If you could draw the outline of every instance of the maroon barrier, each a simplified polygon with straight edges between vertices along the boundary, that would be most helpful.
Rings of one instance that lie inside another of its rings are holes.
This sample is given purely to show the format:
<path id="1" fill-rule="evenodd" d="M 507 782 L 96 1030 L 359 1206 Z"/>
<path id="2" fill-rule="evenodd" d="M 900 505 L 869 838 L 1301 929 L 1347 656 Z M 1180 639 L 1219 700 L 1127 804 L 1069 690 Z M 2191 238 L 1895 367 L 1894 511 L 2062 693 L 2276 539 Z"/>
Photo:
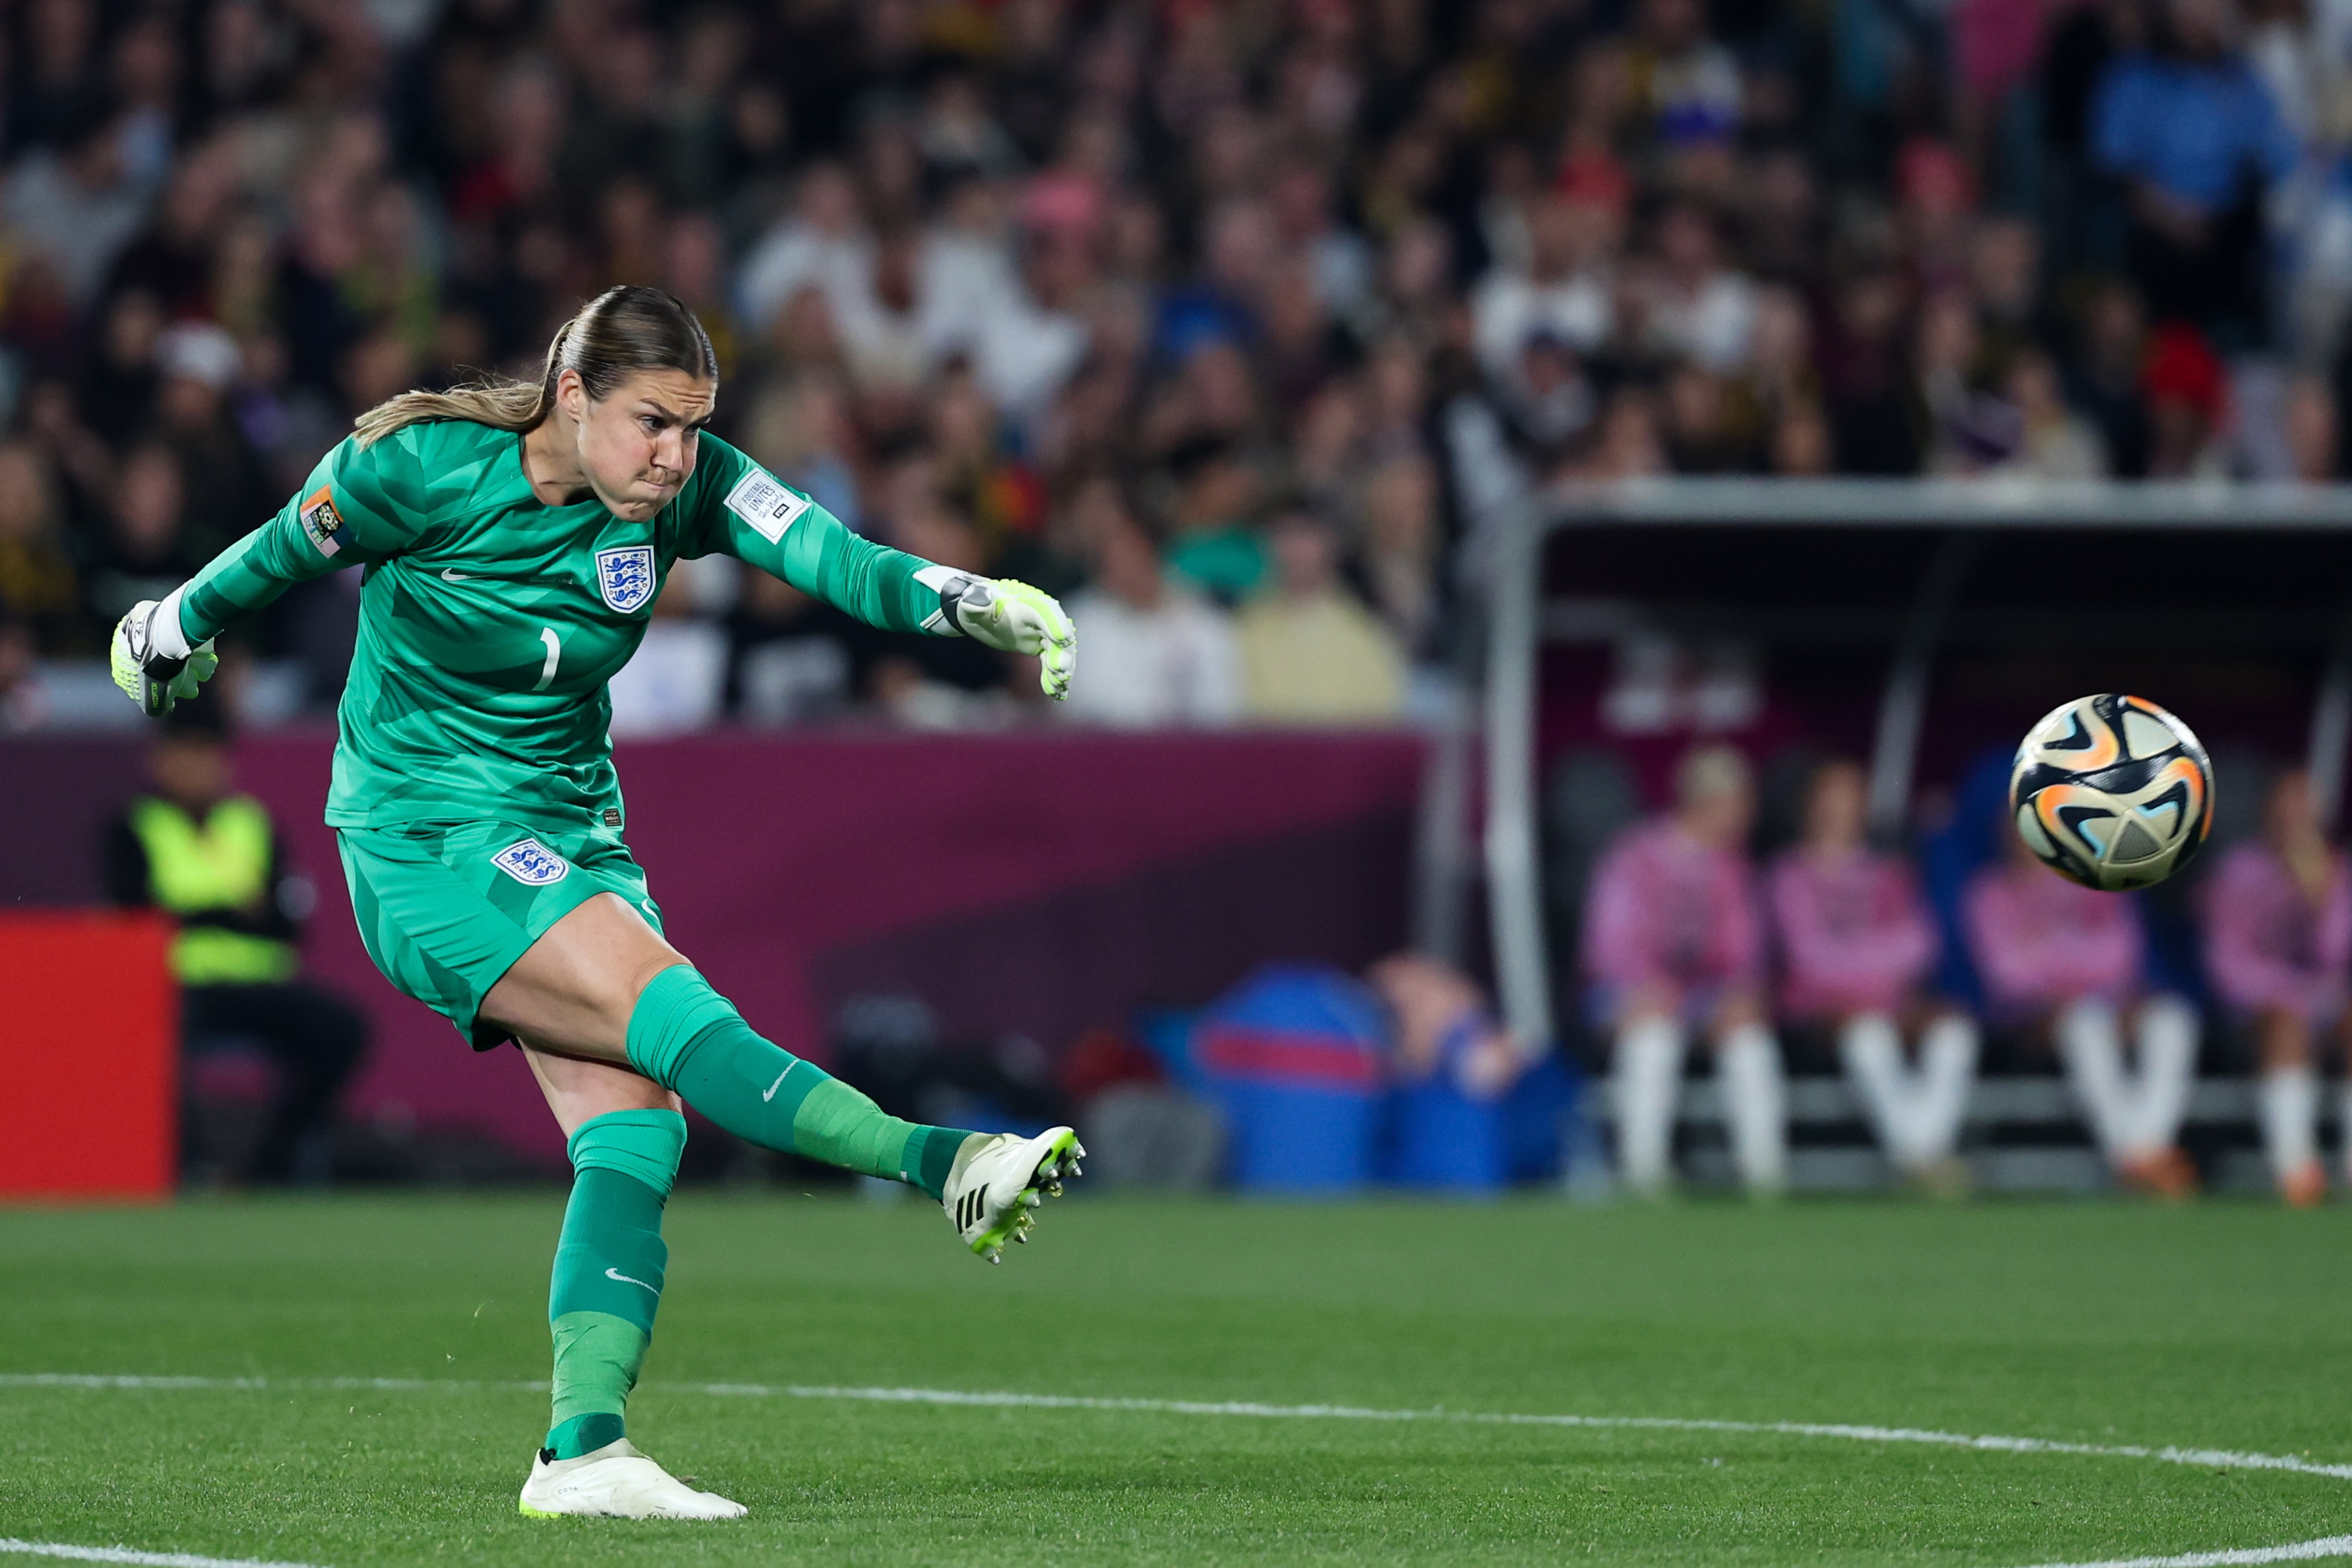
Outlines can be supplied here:
<path id="1" fill-rule="evenodd" d="M 817 732 L 778 735 L 721 734 L 621 747 L 629 839 L 673 940 L 758 1027 L 788 1050 L 824 1060 L 823 1021 L 835 1003 L 860 991 L 900 990 L 925 998 L 954 1035 L 1018 1029 L 1055 1048 L 1086 1025 L 1116 1022 L 1139 1003 L 1199 1003 L 1267 958 L 1314 958 L 1357 966 L 1403 942 L 1412 817 L 1423 752 L 1417 738 L 1391 734 L 1101 735 L 1036 731 L 981 737 Z M 390 990 L 363 954 L 344 896 L 331 833 L 320 821 L 332 737 L 305 734 L 249 737 L 237 747 L 240 783 L 268 804 L 320 896 L 305 949 L 310 974 L 342 988 L 373 1014 L 378 1043 L 352 1105 L 434 1126 L 473 1125 L 539 1158 L 560 1158 L 561 1143 L 516 1052 L 475 1058 L 443 1019 Z M 0 903 L 71 904 L 94 899 L 97 827 L 138 783 L 137 740 L 20 740 L 0 745 L 0 799 L 10 802 L 14 839 L 0 853 Z"/>

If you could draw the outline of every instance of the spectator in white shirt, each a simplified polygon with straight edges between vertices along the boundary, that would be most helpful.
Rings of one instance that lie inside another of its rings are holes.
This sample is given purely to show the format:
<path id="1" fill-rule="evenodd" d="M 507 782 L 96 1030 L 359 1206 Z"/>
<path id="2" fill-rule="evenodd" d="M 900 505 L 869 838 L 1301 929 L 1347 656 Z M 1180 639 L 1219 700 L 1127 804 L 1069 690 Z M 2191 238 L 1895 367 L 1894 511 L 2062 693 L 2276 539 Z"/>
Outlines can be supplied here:
<path id="1" fill-rule="evenodd" d="M 1224 612 L 1167 578 L 1156 546 L 1132 514 L 1122 505 L 1097 517 L 1093 530 L 1094 582 L 1068 601 L 1068 612 L 1086 637 L 1087 679 L 1073 685 L 1065 710 L 1071 720 L 1127 727 L 1220 726 L 1233 722 L 1239 706 L 1238 659 L 1232 627 Z"/>
<path id="2" fill-rule="evenodd" d="M 1014 259 L 1013 235 L 1002 212 L 996 186 L 986 180 L 971 177 L 958 182 L 943 198 L 940 216 L 928 229 L 923 243 L 919 287 L 926 341 L 935 360 L 971 350 L 972 338 L 982 325 L 1018 300 L 1021 287 Z"/>
<path id="3" fill-rule="evenodd" d="M 1746 276 L 1722 265 L 1717 232 L 1710 217 L 1700 207 L 1685 203 L 1670 207 L 1659 221 L 1657 241 L 1659 266 L 1649 293 L 1647 329 L 1653 347 L 1667 356 L 1685 358 L 1717 374 L 1735 373 L 1747 363 L 1757 314 L 1757 289 Z"/>
<path id="4" fill-rule="evenodd" d="M 126 169 L 121 126 L 94 108 L 74 114 L 59 135 L 58 149 L 37 149 L 18 162 L 0 200 L 0 218 L 18 246 L 47 257 L 78 306 L 94 300 L 110 266 L 141 230 L 152 190 Z"/>
<path id="5" fill-rule="evenodd" d="M 861 388 L 890 392 L 912 392 L 932 368 L 923 329 L 923 303 L 919 295 L 919 258 L 918 236 L 909 229 L 881 235 L 872 249 L 866 279 L 848 300 L 835 300 L 835 318 L 854 380 Z"/>
<path id="6" fill-rule="evenodd" d="M 1588 355 L 1608 340 L 1615 328 L 1614 308 L 1605 258 L 1613 242 L 1614 216 L 1604 207 L 1549 197 L 1538 203 L 1529 218 L 1529 263 L 1525 271 L 1497 267 L 1484 278 L 1472 300 L 1474 340 L 1479 360 L 1490 376 L 1506 377 L 1517 369 L 1521 347 L 1528 337 L 1543 331 Z"/>
<path id="7" fill-rule="evenodd" d="M 845 321 L 858 313 L 870 285 L 872 243 L 866 230 L 856 191 L 845 172 L 837 164 L 821 163 L 810 168 L 803 177 L 792 214 L 761 239 L 744 261 L 738 286 L 740 315 L 752 332 L 762 335 L 801 289 L 814 286 L 824 296 L 835 321 Z"/>
<path id="8" fill-rule="evenodd" d="M 1086 356 L 1091 334 L 1076 308 L 1092 278 L 1084 239 L 1066 233 L 1049 231 L 1032 235 L 1025 246 L 1021 287 L 971 334 L 972 366 L 983 389 L 1010 421 L 1024 425 L 1046 408 Z"/>

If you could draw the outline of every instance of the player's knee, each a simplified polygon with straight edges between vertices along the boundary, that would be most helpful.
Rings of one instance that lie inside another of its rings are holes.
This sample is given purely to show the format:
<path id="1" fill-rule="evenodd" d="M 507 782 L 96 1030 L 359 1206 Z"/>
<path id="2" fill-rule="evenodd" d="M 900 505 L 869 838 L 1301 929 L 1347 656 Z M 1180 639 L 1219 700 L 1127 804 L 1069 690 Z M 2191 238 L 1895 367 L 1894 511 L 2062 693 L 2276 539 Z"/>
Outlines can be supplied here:
<path id="1" fill-rule="evenodd" d="M 684 962 L 677 954 L 667 951 L 612 965 L 582 964 L 572 973 L 569 988 L 576 1005 L 586 1009 L 595 1020 L 595 1031 L 600 1038 L 618 1041 L 626 1040 L 632 1019 L 646 986 L 662 972 Z"/>
<path id="2" fill-rule="evenodd" d="M 1718 1006 L 1712 1020 L 1711 1033 L 1718 1045 L 1735 1032 L 1763 1025 L 1767 1017 L 1760 995 L 1749 989 L 1738 988 L 1727 993 Z"/>
<path id="3" fill-rule="evenodd" d="M 618 955 L 583 950 L 570 954 L 562 988 L 575 1006 L 587 1009 L 619 1037 L 625 1032 L 628 1020 L 646 985 L 661 971 L 679 960 L 665 948 L 657 952 Z"/>
<path id="4" fill-rule="evenodd" d="M 2263 1065 L 2273 1068 L 2307 1066 L 2313 1055 L 2309 1026 L 2301 1016 L 2284 1008 L 2265 1009 L 2258 1018 L 2255 1030 Z"/>
<path id="5" fill-rule="evenodd" d="M 667 950 L 630 966 L 627 973 L 622 977 L 616 998 L 620 1021 L 625 1030 L 646 988 L 661 974 L 686 962 L 682 956 Z"/>

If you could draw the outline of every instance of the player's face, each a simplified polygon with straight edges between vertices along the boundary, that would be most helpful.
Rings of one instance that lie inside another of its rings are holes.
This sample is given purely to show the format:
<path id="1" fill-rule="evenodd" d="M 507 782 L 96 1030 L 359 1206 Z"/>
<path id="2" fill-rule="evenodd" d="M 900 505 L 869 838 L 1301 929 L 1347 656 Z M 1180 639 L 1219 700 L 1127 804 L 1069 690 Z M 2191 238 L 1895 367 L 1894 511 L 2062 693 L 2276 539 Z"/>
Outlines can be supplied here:
<path id="1" fill-rule="evenodd" d="M 1848 850 L 1862 841 L 1865 826 L 1866 788 L 1860 769 L 1842 763 L 1826 766 L 1815 780 L 1807 805 L 1807 840 L 1820 849 Z"/>
<path id="2" fill-rule="evenodd" d="M 585 400 L 578 424 L 578 456 L 596 496 L 614 516 L 632 521 L 647 520 L 675 499 L 695 467 L 700 430 L 715 406 L 716 384 L 679 371 L 663 370 L 635 372 L 604 401 Z"/>
<path id="3" fill-rule="evenodd" d="M 222 799 L 229 792 L 231 776 L 225 747 L 204 737 L 167 735 L 158 741 L 150 757 L 150 772 L 161 795 L 187 807 L 205 807 Z"/>
<path id="4" fill-rule="evenodd" d="M 2292 769 L 2281 775 L 2273 787 L 2268 802 L 2267 823 L 2273 840 L 2287 843 L 2311 831 L 2317 821 L 2308 775 L 2300 769 Z"/>
<path id="5" fill-rule="evenodd" d="M 1744 785 L 1717 789 L 1685 805 L 1683 810 L 1685 830 L 1702 842 L 1727 849 L 1743 842 L 1752 823 L 1754 810 L 1751 793 Z"/>

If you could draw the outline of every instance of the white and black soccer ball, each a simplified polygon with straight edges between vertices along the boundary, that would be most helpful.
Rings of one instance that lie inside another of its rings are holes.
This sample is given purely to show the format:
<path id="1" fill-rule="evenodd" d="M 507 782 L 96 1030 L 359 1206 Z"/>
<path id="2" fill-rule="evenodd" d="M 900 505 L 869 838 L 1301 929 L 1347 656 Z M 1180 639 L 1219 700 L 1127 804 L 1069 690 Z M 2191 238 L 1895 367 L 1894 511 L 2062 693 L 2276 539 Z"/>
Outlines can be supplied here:
<path id="1" fill-rule="evenodd" d="M 2011 784 L 2011 809 L 2015 829 L 2038 859 L 2074 882 L 2103 891 L 2127 891 L 2161 882 L 2189 862 L 2210 831 L 2213 800 L 2211 768 L 2206 751 L 2191 731 L 2166 709 L 2137 696 L 2105 694 L 2078 698 L 2053 710 L 2030 731 L 2016 754 Z"/>

